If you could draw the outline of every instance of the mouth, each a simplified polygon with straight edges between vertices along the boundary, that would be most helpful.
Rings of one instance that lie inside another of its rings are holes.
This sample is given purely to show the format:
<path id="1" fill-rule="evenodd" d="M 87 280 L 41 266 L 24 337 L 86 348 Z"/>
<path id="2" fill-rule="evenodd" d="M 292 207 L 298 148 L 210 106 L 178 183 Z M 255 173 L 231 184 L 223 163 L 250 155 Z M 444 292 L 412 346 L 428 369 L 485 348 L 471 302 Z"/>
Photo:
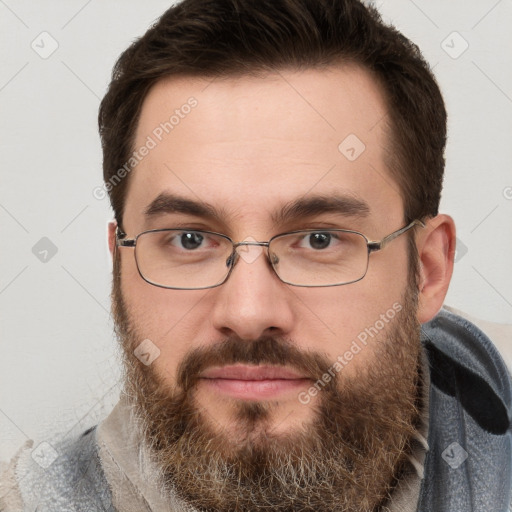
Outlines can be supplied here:
<path id="1" fill-rule="evenodd" d="M 260 400 L 272 398 L 292 392 L 297 392 L 312 380 L 290 369 L 277 366 L 261 366 L 233 365 L 229 366 L 211 368 L 202 373 L 200 377 L 201 381 L 213 390 L 235 398 L 249 400 Z"/>

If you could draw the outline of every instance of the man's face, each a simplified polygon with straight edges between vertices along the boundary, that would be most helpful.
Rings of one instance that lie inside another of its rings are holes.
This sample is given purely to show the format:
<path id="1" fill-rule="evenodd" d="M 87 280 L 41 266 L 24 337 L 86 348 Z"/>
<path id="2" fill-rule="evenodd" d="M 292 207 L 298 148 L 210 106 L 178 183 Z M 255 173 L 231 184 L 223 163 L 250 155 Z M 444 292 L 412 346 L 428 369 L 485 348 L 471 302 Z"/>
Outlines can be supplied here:
<path id="1" fill-rule="evenodd" d="M 269 490 L 274 510 L 285 510 L 284 488 L 298 503 L 301 488 L 311 504 L 313 485 L 333 483 L 331 502 L 327 486 L 319 496 L 315 510 L 328 510 L 333 503 L 351 510 L 371 510 L 385 497 L 401 464 L 414 424 L 419 343 L 414 280 L 408 273 L 407 237 L 402 235 L 382 251 L 372 254 L 365 278 L 345 286 L 302 288 L 284 284 L 273 272 L 263 251 L 258 257 L 240 257 L 226 283 L 206 290 L 171 290 L 150 285 L 139 276 L 132 248 L 118 248 L 121 276 L 113 289 L 115 319 L 124 345 L 129 387 L 145 424 L 145 436 L 169 482 L 191 503 L 217 510 L 247 510 L 266 497 L 257 478 L 274 474 Z M 145 146 L 150 135 L 157 143 L 131 173 L 122 227 L 130 239 L 149 229 L 182 228 L 220 232 L 237 241 L 250 240 L 265 241 L 277 234 L 295 230 L 345 228 L 359 231 L 374 241 L 405 225 L 400 192 L 383 163 L 387 149 L 386 108 L 379 87 L 365 71 L 348 66 L 325 70 L 285 71 L 263 77 L 234 77 L 223 79 L 176 78 L 159 81 L 145 98 L 133 147 Z M 293 216 L 284 215 L 292 204 L 318 198 L 340 198 L 339 205 L 356 201 L 367 204 L 367 211 L 325 208 L 296 209 Z M 158 208 L 147 209 L 163 193 L 204 205 L 215 215 Z M 159 356 L 147 367 L 136 358 L 133 351 L 145 339 Z M 178 109 L 179 122 L 158 140 L 154 131 Z M 193 471 L 215 466 L 219 470 L 200 484 Z M 246 372 L 257 365 L 278 371 L 264 378 Z M 298 477 L 285 483 L 275 475 L 293 475 Z M 194 96 L 196 107 L 181 109 Z M 231 464 L 240 470 L 238 478 L 228 470 Z M 222 374 L 228 366 L 243 373 Z M 310 477 L 301 481 L 299 467 Z"/>

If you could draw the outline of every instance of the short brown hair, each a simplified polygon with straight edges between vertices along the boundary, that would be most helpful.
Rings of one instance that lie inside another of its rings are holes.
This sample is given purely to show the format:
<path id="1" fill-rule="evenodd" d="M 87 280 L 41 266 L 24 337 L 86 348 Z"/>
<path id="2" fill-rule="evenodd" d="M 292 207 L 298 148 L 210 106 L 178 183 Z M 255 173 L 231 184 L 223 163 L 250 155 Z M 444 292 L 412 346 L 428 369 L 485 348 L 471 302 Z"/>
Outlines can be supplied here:
<path id="1" fill-rule="evenodd" d="M 129 161 L 142 104 L 150 88 L 161 78 L 177 75 L 214 77 L 274 71 L 286 68 L 300 69 L 324 67 L 345 61 L 355 62 L 372 73 L 381 85 L 387 99 L 389 134 L 386 162 L 390 174 L 399 185 L 402 196 L 406 221 L 437 215 L 444 171 L 444 150 L 446 139 L 446 112 L 441 93 L 434 77 L 418 48 L 393 27 L 384 24 L 376 9 L 367 7 L 357 0 L 185 0 L 166 11 L 154 26 L 122 53 L 114 67 L 111 82 L 99 109 L 99 126 L 103 151 L 103 173 L 106 184 Z M 128 177 L 107 188 L 116 220 L 122 224 Z"/>

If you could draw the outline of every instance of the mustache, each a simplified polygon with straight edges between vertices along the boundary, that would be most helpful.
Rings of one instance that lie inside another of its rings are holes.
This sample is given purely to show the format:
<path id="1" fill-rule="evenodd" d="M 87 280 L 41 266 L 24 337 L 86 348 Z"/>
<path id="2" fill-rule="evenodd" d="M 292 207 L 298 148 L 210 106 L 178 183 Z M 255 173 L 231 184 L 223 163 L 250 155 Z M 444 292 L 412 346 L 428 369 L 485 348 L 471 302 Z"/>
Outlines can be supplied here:
<path id="1" fill-rule="evenodd" d="M 283 338 L 268 336 L 263 336 L 255 340 L 243 340 L 235 335 L 227 338 L 221 342 L 208 346 L 201 346 L 193 349 L 187 354 L 179 365 L 177 371 L 177 383 L 185 392 L 191 389 L 198 381 L 201 373 L 210 367 L 238 364 L 259 365 L 265 364 L 286 367 L 296 371 L 303 375 L 316 381 L 327 371 L 331 364 L 326 356 L 316 352 L 300 350 L 295 344 Z"/>

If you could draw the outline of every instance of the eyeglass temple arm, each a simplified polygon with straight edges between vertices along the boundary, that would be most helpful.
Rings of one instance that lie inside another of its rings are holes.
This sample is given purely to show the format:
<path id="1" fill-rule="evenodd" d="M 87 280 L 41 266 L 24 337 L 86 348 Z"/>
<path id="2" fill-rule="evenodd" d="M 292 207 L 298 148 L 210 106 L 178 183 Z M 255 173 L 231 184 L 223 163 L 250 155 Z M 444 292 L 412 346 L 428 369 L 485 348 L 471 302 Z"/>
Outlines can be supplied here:
<path id="1" fill-rule="evenodd" d="M 116 233 L 116 246 L 131 247 L 135 247 L 136 241 L 135 239 L 124 239 L 127 235 L 118 227 L 117 226 Z"/>
<path id="2" fill-rule="evenodd" d="M 396 231 L 385 237 L 380 241 L 368 241 L 368 248 L 369 252 L 373 252 L 378 251 L 384 248 L 391 241 L 412 228 L 417 225 L 425 228 L 425 223 L 419 220 L 413 220 L 410 224 Z"/>

